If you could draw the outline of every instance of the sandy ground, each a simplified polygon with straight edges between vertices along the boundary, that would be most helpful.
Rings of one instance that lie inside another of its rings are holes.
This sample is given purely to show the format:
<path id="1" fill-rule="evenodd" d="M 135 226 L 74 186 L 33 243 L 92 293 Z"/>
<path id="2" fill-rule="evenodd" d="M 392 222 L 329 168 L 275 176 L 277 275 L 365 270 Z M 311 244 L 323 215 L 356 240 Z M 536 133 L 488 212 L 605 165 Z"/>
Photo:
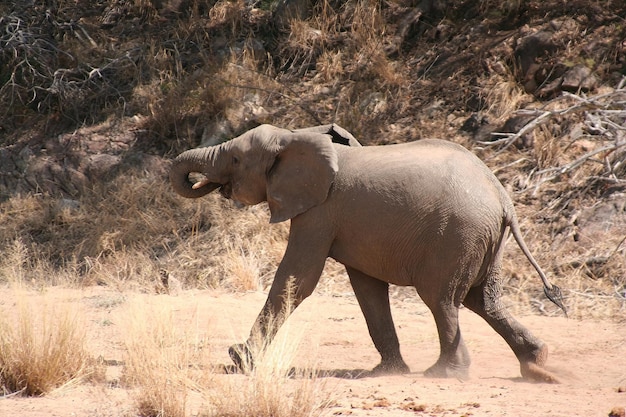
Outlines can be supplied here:
<path id="1" fill-rule="evenodd" d="M 300 355 L 308 361 L 314 357 L 320 369 L 330 375 L 322 378 L 323 390 L 332 400 L 327 415 L 375 416 L 607 416 L 614 407 L 626 407 L 626 360 L 626 332 L 623 322 L 579 321 L 559 317 L 527 316 L 518 318 L 549 345 L 551 354 L 548 365 L 563 381 L 557 385 L 533 384 L 521 380 L 517 361 L 505 343 L 479 318 L 469 311 L 461 310 L 461 328 L 472 357 L 471 381 L 424 378 L 422 372 L 436 360 L 438 353 L 436 330 L 429 312 L 417 298 L 393 302 L 394 317 L 401 342 L 403 354 L 413 372 L 407 375 L 353 379 L 360 369 L 369 369 L 377 364 L 379 357 L 372 344 L 356 301 L 350 293 L 337 296 L 312 295 L 290 319 L 291 325 L 305 330 Z M 28 299 L 36 305 L 70 303 L 77 305 L 87 324 L 90 350 L 96 358 L 102 356 L 108 363 L 106 382 L 85 382 L 65 387 L 41 398 L 8 397 L 0 399 L 0 416 L 34 417 L 39 416 L 135 416 L 133 392 L 118 383 L 124 357 L 120 332 L 123 311 L 130 305 L 170 305 L 177 323 L 199 331 L 210 341 L 211 361 L 215 366 L 231 364 L 226 351 L 229 345 L 243 340 L 265 299 L 263 293 L 228 294 L 217 291 L 184 291 L 177 296 L 129 293 L 94 287 L 80 290 L 50 288 L 42 291 L 28 293 Z M 15 292 L 3 288 L 0 292 L 0 313 L 10 314 L 15 305 Z M 241 378 L 236 375 L 224 375 L 223 378 Z"/>

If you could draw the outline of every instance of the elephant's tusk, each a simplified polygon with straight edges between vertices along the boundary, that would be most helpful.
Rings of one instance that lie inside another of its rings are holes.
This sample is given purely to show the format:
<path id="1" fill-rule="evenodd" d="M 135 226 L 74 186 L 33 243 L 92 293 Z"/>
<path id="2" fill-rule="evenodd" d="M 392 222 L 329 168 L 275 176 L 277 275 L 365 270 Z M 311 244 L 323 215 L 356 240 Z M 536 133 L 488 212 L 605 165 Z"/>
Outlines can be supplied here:
<path id="1" fill-rule="evenodd" d="M 209 180 L 205 178 L 205 179 L 199 181 L 193 184 L 192 189 L 198 189 L 210 183 L 210 181 Z"/>

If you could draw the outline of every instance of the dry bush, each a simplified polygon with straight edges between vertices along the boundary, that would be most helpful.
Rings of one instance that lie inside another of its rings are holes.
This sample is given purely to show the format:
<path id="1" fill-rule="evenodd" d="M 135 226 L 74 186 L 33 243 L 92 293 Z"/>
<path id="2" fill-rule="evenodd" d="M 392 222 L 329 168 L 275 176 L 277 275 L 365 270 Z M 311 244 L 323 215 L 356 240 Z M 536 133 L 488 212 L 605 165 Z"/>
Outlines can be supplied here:
<path id="1" fill-rule="evenodd" d="M 489 163 L 499 167 L 498 175 L 514 197 L 522 229 L 535 256 L 546 272 L 553 274 L 553 281 L 562 288 L 571 317 L 621 317 L 626 304 L 626 256 L 625 237 L 621 226 L 623 210 L 619 208 L 624 184 L 626 148 L 621 126 L 626 92 L 620 88 L 589 97 L 567 94 L 546 104 L 542 109 L 526 112 L 532 117 L 520 131 L 498 141 L 500 146 L 508 147 L 522 135 L 533 135 L 532 149 L 521 157 L 517 152 L 503 152 L 504 147 L 484 155 Z M 547 314 L 559 314 L 557 308 L 545 303 L 534 271 L 518 250 L 510 248 L 505 259 L 504 274 L 511 277 L 506 286 L 507 295 L 515 301 L 518 308 L 527 308 Z M 608 207 L 608 217 L 603 220 L 588 221 L 595 207 Z"/>
<path id="2" fill-rule="evenodd" d="M 205 390 L 204 395 L 211 404 L 202 416 L 211 417 L 233 417 L 237 416 L 256 417 L 310 417 L 322 415 L 324 409 L 330 402 L 330 395 L 324 390 L 315 365 L 315 348 L 308 343 L 306 365 L 295 367 L 295 358 L 297 357 L 307 329 L 301 326 L 294 326 L 287 320 L 270 344 L 261 341 L 261 351 L 255 359 L 254 369 L 246 369 L 246 376 L 232 375 L 221 379 Z M 292 300 L 287 296 L 285 310 L 292 310 Z"/>
<path id="3" fill-rule="evenodd" d="M 490 114 L 493 118 L 492 123 L 497 125 L 501 124 L 524 104 L 529 101 L 529 97 L 518 84 L 514 80 L 510 74 L 505 80 L 503 77 L 493 77 L 498 80 L 488 90 L 488 94 L 485 101 L 489 104 L 489 109 L 486 109 L 486 113 Z"/>
<path id="4" fill-rule="evenodd" d="M 304 21 L 295 19 L 291 23 L 289 36 L 280 50 L 283 71 L 290 76 L 300 77 L 312 68 L 316 68 L 322 80 L 334 80 L 338 74 L 347 75 L 354 80 L 365 79 L 381 86 L 400 84 L 403 79 L 400 72 L 388 58 L 384 48 L 387 32 L 386 23 L 378 3 L 374 2 L 346 2 L 340 10 L 335 10 L 327 0 L 316 5 L 316 11 L 310 19 Z"/>
<path id="5" fill-rule="evenodd" d="M 152 288 L 160 279 L 158 272 L 162 267 L 173 273 L 187 286 L 198 288 L 224 286 L 228 288 L 256 288 L 257 283 L 262 287 L 266 285 L 283 252 L 287 233 L 286 225 L 269 226 L 267 208 L 261 206 L 238 210 L 218 195 L 211 195 L 199 200 L 186 200 L 176 195 L 162 179 L 129 175 L 98 186 L 81 197 L 78 208 L 61 208 L 59 200 L 34 196 L 12 199 L 0 207 L 0 242 L 2 253 L 0 260 L 0 281 L 8 281 L 10 276 L 28 270 L 28 279 L 41 284 L 109 284 L 121 289 L 132 287 Z M 240 265 L 239 270 L 231 282 L 231 265 Z M 20 265 L 17 272 L 13 268 Z"/>
<path id="6" fill-rule="evenodd" d="M 322 409 L 327 403 L 328 394 L 322 391 L 322 386 L 316 375 L 315 367 L 309 365 L 294 371 L 294 360 L 306 330 L 285 324 L 272 344 L 265 346 L 256 363 L 256 367 L 245 374 L 214 374 L 210 365 L 211 353 L 204 348 L 212 341 L 199 334 L 198 326 L 181 326 L 176 315 L 177 310 L 167 296 L 156 301 L 153 297 L 139 296 L 125 302 L 127 307 L 118 312 L 117 320 L 122 328 L 126 353 L 122 382 L 132 388 L 136 388 L 136 404 L 139 415 L 183 417 L 191 413 L 206 416 L 226 416 L 291 417 L 320 415 Z M 309 350 L 309 361 L 313 361 L 313 353 Z"/>
<path id="7" fill-rule="evenodd" d="M 86 340 L 85 325 L 80 318 L 80 313 L 74 306 L 61 304 L 54 300 L 47 299 L 45 294 L 33 295 L 19 288 L 20 284 L 15 282 L 15 308 L 0 307 L 0 391 L 4 394 L 16 393 L 29 396 L 45 395 L 55 389 L 77 382 L 95 372 L 96 368 L 85 347 Z"/>
<path id="8" fill-rule="evenodd" d="M 230 30 L 232 36 L 238 35 L 244 23 L 243 18 L 243 14 L 246 9 L 245 1 L 241 0 L 220 0 L 213 6 L 209 12 L 209 17 L 212 25 L 222 27 Z"/>
<path id="9" fill-rule="evenodd" d="M 258 364 L 264 368 L 256 370 L 249 376 L 230 375 L 230 380 L 221 381 L 219 386 L 213 388 L 204 395 L 212 404 L 199 415 L 207 417 L 309 417 L 324 415 L 324 410 L 330 402 L 328 398 L 329 394 L 323 390 L 320 379 L 316 376 L 314 370 L 298 370 L 296 375 L 286 375 L 282 370 L 275 368 L 285 357 L 281 357 L 278 361 L 274 360 L 275 364 L 267 365 L 263 362 L 272 362 L 272 359 L 264 359 Z"/>
<path id="10" fill-rule="evenodd" d="M 43 5 L 21 6 L 18 1 L 7 15 L 0 17 L 0 103 L 3 108 L 0 119 L 23 122 L 29 112 L 38 113 L 52 113 L 71 119 L 76 123 L 99 120 L 110 106 L 117 107 L 117 101 L 125 101 L 137 79 L 137 61 L 132 52 L 111 55 L 100 47 L 86 26 L 76 18 L 77 9 L 74 1 L 61 0 L 52 8 Z"/>
<path id="11" fill-rule="evenodd" d="M 202 350 L 202 342 L 197 334 L 192 334 L 188 326 L 181 326 L 174 314 L 174 308 L 164 300 L 160 303 L 151 303 L 144 297 L 137 297 L 126 302 L 127 307 L 118 313 L 118 320 L 122 328 L 125 350 L 125 366 L 123 372 L 123 382 L 131 387 L 137 387 L 136 402 L 139 416 L 148 417 L 183 417 L 187 415 L 188 400 L 190 392 L 198 389 L 198 383 L 194 381 L 194 371 L 203 367 L 207 356 Z"/>
<path id="12" fill-rule="evenodd" d="M 522 0 L 503 0 L 505 1 L 497 0 L 498 1 L 490 0 L 479 0 L 477 7 L 479 12 L 483 15 L 491 17 L 514 16 L 517 14 L 522 6 Z"/>
<path id="13" fill-rule="evenodd" d="M 339 33 L 339 16 L 329 2 L 325 0 L 316 5 L 316 11 L 310 19 L 305 21 L 294 19 L 290 22 L 290 28 L 289 35 L 282 45 L 278 55 L 282 61 L 281 66 L 289 76 L 301 76 L 316 65 L 317 59 L 323 52 L 327 52 L 337 45 L 341 40 Z"/>
<path id="14" fill-rule="evenodd" d="M 395 86 L 402 84 L 405 80 L 400 71 L 397 70 L 393 62 L 388 58 L 384 47 L 388 31 L 386 26 L 386 22 L 381 12 L 380 4 L 376 2 L 356 2 L 347 4 L 344 14 L 352 16 L 350 28 L 350 47 L 354 51 L 353 66 L 350 70 L 355 79 L 369 79 L 382 87 Z"/>

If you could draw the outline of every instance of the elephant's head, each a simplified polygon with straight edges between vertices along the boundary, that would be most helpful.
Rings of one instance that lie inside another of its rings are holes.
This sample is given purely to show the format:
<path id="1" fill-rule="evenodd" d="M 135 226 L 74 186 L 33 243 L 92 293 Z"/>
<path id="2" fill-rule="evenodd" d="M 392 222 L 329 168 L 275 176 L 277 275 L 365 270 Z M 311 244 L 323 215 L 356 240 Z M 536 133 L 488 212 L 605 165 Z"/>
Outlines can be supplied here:
<path id="1" fill-rule="evenodd" d="M 170 172 L 170 180 L 175 191 L 186 198 L 198 198 L 218 189 L 224 197 L 245 205 L 254 205 L 267 200 L 270 210 L 272 224 L 292 218 L 321 203 L 326 199 L 338 168 L 336 151 L 333 146 L 333 139 L 354 146 L 360 146 L 354 137 L 336 125 L 330 125 L 292 131 L 268 125 L 261 125 L 236 138 L 217 146 L 189 150 L 176 157 Z M 189 176 L 193 173 L 201 174 L 201 178 L 191 182 Z"/>

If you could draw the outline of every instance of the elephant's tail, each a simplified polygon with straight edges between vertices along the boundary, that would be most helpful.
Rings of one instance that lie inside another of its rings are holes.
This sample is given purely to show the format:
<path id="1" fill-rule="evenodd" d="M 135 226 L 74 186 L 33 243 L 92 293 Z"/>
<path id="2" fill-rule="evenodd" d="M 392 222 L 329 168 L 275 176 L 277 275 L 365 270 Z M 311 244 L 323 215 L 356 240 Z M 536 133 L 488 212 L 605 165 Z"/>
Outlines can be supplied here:
<path id="1" fill-rule="evenodd" d="M 561 309 L 567 318 L 567 311 L 563 303 L 563 299 L 561 289 L 557 286 L 550 283 L 547 277 L 537 262 L 532 255 L 523 238 L 520 230 L 517 218 L 513 212 L 512 216 L 509 212 L 508 218 L 508 222 L 512 235 L 522 251 L 539 275 L 542 280 L 546 297 Z"/>

